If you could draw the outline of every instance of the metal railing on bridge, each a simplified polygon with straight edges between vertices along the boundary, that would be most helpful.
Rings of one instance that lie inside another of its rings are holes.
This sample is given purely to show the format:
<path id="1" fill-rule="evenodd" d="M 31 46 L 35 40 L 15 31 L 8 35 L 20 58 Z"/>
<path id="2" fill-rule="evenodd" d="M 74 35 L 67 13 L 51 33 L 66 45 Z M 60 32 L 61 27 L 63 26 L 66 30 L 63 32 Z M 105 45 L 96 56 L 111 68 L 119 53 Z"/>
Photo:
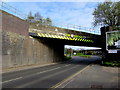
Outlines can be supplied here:
<path id="1" fill-rule="evenodd" d="M 53 26 L 54 26 L 67 29 L 72 30 L 83 32 L 95 34 L 101 35 L 99 34 L 101 33 L 100 30 L 96 30 L 93 26 L 92 28 L 80 26 L 81 25 L 69 24 L 60 22 L 62 23 L 56 23 L 58 22 L 54 23 L 53 22 Z"/>
<path id="2" fill-rule="evenodd" d="M 53 27 L 57 27 L 66 29 L 73 30 L 77 31 L 90 33 L 95 34 L 101 35 L 100 34 L 100 30 L 96 30 L 93 28 L 84 27 L 77 25 L 64 23 L 60 22 L 62 23 L 58 23 L 53 21 L 52 25 Z M 28 15 L 19 10 L 5 2 L 1 2 L 0 5 L 0 9 L 7 12 L 20 18 L 24 20 L 26 20 L 28 16 Z"/>
<path id="3" fill-rule="evenodd" d="M 0 5 L 0 9 L 9 13 L 20 18 L 24 20 L 27 18 L 27 15 L 21 11 L 10 5 L 2 1 L 1 1 Z"/>

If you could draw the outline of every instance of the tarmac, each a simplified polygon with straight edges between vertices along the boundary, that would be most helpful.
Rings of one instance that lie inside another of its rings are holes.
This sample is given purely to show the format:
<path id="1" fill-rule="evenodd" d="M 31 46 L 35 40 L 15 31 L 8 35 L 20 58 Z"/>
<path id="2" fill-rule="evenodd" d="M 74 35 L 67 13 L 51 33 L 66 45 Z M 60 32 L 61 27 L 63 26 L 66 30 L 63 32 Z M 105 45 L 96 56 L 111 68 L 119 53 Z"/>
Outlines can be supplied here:
<path id="1" fill-rule="evenodd" d="M 112 90 L 116 90 L 120 89 L 120 68 L 116 67 L 108 67 L 102 66 L 98 64 L 90 64 L 89 66 L 75 74 L 76 75 L 73 75 L 67 79 L 65 80 L 64 80 L 57 85 L 56 86 L 57 88 L 62 89 L 66 88 L 75 89 L 80 89 L 87 88 L 96 90 L 97 88 L 97 90 L 104 89 Z M 22 67 L 21 69 L 21 67 L 6 69 L 8 70 L 3 70 L 3 73 L 7 72 L 11 72 L 12 70 L 12 72 L 21 70 L 25 69 L 29 69 L 32 67 L 30 66 L 26 66 Z M 46 66 L 48 65 L 55 64 L 57 63 L 50 63 L 52 64 L 40 65 L 34 66 L 33 64 L 32 69 L 33 67 L 33 66 L 35 67 L 33 68 Z"/>
<path id="2" fill-rule="evenodd" d="M 59 64 L 57 63 L 48 63 L 50 64 L 46 64 L 40 65 L 42 64 L 35 65 L 37 64 L 33 65 L 28 65 L 20 66 L 16 67 L 4 68 L 0 71 L 3 73 L 12 72 L 24 70 L 30 69 L 34 68 L 47 66 L 50 65 Z"/>

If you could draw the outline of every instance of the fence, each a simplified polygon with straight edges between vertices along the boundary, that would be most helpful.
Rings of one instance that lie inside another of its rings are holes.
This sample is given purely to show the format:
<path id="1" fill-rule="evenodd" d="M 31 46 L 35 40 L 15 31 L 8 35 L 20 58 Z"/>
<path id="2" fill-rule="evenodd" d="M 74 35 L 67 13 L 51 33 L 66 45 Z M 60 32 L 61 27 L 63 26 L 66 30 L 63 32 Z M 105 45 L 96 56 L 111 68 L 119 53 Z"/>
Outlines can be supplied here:
<path id="1" fill-rule="evenodd" d="M 0 5 L 0 9 L 7 12 L 20 18 L 24 20 L 27 18 L 27 15 L 21 11 L 6 3 L 1 1 Z"/>
<path id="2" fill-rule="evenodd" d="M 97 31 L 93 26 L 92 28 L 86 27 L 81 26 L 72 24 L 62 23 L 63 22 L 59 23 L 53 23 L 53 27 L 54 26 L 67 29 L 78 31 L 89 33 L 95 34 L 99 34 L 100 36 L 100 32 L 101 33 L 99 29 Z"/>

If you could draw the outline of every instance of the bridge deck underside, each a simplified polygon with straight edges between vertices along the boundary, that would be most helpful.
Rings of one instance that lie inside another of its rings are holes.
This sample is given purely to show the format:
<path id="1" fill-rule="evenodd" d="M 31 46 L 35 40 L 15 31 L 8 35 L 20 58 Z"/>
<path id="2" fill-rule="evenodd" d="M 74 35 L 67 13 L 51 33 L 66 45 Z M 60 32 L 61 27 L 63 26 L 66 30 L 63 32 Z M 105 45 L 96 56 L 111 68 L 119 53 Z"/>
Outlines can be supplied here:
<path id="1" fill-rule="evenodd" d="M 70 45 L 81 46 L 85 46 L 96 47 L 100 47 L 96 40 L 92 39 L 88 38 L 90 39 L 86 38 L 77 38 L 67 37 L 56 35 L 55 37 L 55 35 L 41 34 L 41 35 L 38 33 L 30 33 L 28 34 L 32 37 L 41 39 L 51 41 L 51 43 L 56 40 L 62 43 L 64 43 L 64 45 Z"/>

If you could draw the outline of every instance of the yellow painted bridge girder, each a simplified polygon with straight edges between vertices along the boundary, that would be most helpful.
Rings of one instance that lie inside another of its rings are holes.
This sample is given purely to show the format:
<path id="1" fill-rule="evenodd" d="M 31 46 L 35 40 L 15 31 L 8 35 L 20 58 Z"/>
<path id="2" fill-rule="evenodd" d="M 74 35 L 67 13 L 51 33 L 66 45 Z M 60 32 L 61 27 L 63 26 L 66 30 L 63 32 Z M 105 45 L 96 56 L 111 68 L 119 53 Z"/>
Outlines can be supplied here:
<path id="1" fill-rule="evenodd" d="M 69 37 L 71 36 L 67 34 L 66 36 L 60 35 L 56 35 L 43 33 L 38 33 L 36 34 L 40 37 L 52 38 L 61 39 L 69 40 L 76 41 L 89 42 L 95 42 L 93 40 L 82 38 L 82 36 Z"/>

